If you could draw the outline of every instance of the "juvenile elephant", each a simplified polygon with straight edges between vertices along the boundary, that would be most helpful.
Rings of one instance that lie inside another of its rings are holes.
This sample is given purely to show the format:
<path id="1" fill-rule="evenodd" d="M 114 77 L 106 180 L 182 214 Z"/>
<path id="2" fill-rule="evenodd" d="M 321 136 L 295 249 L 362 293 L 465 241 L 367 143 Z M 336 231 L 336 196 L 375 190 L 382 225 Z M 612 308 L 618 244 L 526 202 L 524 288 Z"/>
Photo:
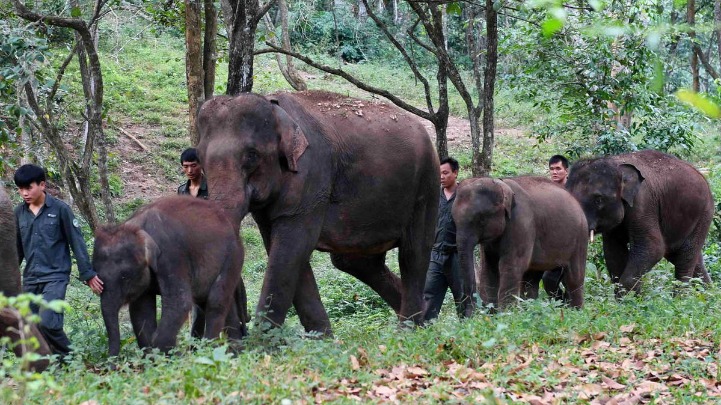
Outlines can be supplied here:
<path id="1" fill-rule="evenodd" d="M 254 94 L 216 97 L 204 103 L 198 117 L 200 141 L 197 146 L 206 175 L 211 199 L 217 201 L 229 214 L 237 230 L 246 213 L 251 212 L 260 231 L 268 254 L 268 264 L 257 310 L 259 318 L 274 326 L 282 324 L 292 303 L 306 330 L 330 334 L 330 322 L 321 301 L 309 261 L 313 249 L 330 252 L 333 265 L 369 285 L 395 310 L 401 320 L 422 321 L 424 283 L 436 220 L 439 183 L 439 160 L 425 128 L 412 116 L 385 103 L 352 99 L 329 92 L 281 93 L 265 97 Z M 386 251 L 397 247 L 399 251 L 400 279 L 385 266 Z"/>
<path id="2" fill-rule="evenodd" d="M 563 281 L 569 294 L 570 304 L 574 307 L 582 307 L 588 237 L 586 220 L 580 206 L 569 193 L 544 177 L 517 177 L 508 179 L 476 178 L 464 180 L 459 186 L 452 211 L 457 228 L 456 238 L 462 274 L 465 279 L 463 284 L 471 286 L 465 294 L 472 294 L 474 283 L 473 248 L 481 243 L 483 262 L 480 269 L 478 290 L 483 301 L 492 304 L 502 310 L 523 294 L 533 297 L 537 296 L 538 283 L 544 271 L 563 267 Z M 525 283 L 531 289 L 523 289 Z"/>
<path id="3" fill-rule="evenodd" d="M 586 216 L 590 232 L 603 234 L 603 246 L 605 261 L 613 283 L 617 285 L 617 296 L 629 291 L 640 291 L 640 278 L 664 257 L 675 266 L 675 278 L 684 281 L 696 276 L 706 282 L 710 281 L 702 260 L 702 248 L 712 220 L 714 209 L 712 196 L 707 182 L 695 168 L 679 159 L 657 151 L 646 150 L 632 153 L 580 161 L 572 166 L 566 187 L 582 206 Z"/>
<path id="4" fill-rule="evenodd" d="M 16 222 L 12 204 L 4 189 L 0 187 L 0 292 L 7 297 L 18 295 L 22 292 L 17 250 L 17 239 Z M 31 350 L 43 356 L 47 356 L 51 354 L 49 347 L 39 330 L 34 325 L 30 327 L 30 334 L 37 339 L 39 345 L 36 350 L 24 344 L 16 344 L 20 340 L 25 340 L 29 337 L 23 338 L 20 333 L 21 318 L 18 312 L 9 308 L 2 308 L 0 312 L 0 337 L 9 336 L 13 345 L 13 351 L 19 357 Z M 45 370 L 50 362 L 46 359 L 31 362 L 30 369 L 39 372 Z"/>
<path id="5" fill-rule="evenodd" d="M 96 233 L 93 258 L 93 266 L 104 283 L 104 290 L 101 296 L 101 308 L 109 340 L 109 354 L 115 357 L 120 351 L 120 342 L 118 314 L 121 307 L 128 303 L 131 322 L 140 348 L 153 347 L 166 352 L 176 345 L 177 334 L 194 303 L 202 309 L 205 316 L 205 325 L 193 325 L 194 330 L 204 328 L 204 338 L 217 338 L 225 326 L 230 337 L 239 338 L 244 332 L 247 318 L 245 291 L 241 276 L 244 253 L 242 244 L 230 223 L 214 203 L 185 196 L 171 196 L 161 198 L 141 208 L 124 223 L 99 229 Z M 156 322 L 156 295 L 160 295 L 162 303 L 160 322 Z"/>

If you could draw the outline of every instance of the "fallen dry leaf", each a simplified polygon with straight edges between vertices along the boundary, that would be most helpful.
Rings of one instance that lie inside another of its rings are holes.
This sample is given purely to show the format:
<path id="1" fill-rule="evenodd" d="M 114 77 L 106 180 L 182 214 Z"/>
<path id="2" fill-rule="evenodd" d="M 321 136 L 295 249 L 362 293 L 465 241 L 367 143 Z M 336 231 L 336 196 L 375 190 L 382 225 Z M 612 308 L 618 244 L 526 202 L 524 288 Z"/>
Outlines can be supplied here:
<path id="1" fill-rule="evenodd" d="M 602 386 L 605 385 L 605 387 L 611 390 L 621 390 L 625 388 L 626 388 L 626 386 L 617 382 L 614 380 L 605 376 L 602 376 L 602 382 L 603 380 Z"/>
<path id="2" fill-rule="evenodd" d="M 360 364 L 358 360 L 355 355 L 350 355 L 351 368 L 355 371 L 360 369 Z"/>

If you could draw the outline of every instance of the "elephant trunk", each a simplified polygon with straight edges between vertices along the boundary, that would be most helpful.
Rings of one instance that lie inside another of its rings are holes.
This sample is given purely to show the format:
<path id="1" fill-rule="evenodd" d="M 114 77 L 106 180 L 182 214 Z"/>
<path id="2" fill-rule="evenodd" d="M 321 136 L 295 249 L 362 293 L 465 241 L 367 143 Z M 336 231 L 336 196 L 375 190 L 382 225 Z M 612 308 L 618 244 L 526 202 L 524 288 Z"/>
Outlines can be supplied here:
<path id="1" fill-rule="evenodd" d="M 465 317 L 470 317 L 474 311 L 475 305 L 475 296 L 477 293 L 476 279 L 474 261 L 474 248 L 478 243 L 478 239 L 469 235 L 468 233 L 462 231 L 457 233 L 456 241 L 460 265 L 460 273 L 462 294 L 460 306 L 460 314 Z"/>
<path id="2" fill-rule="evenodd" d="M 252 188 L 244 180 L 228 179 L 221 179 L 210 177 L 208 181 L 210 193 L 210 199 L 220 204 L 234 228 L 238 233 L 243 219 L 248 213 L 252 192 Z M 234 187 L 229 185 L 240 184 L 240 186 Z"/>
<path id="3" fill-rule="evenodd" d="M 103 296 L 101 300 L 102 313 L 108 337 L 109 356 L 117 356 L 120 351 L 120 343 L 119 320 L 118 316 L 120 308 L 116 301 L 109 297 Z"/>

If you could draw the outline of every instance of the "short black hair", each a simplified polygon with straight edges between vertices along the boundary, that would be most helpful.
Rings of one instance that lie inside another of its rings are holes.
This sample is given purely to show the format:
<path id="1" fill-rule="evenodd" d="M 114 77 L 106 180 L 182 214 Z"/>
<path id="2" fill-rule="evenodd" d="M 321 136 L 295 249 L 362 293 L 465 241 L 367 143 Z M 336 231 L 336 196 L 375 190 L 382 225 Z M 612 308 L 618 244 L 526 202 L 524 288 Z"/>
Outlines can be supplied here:
<path id="1" fill-rule="evenodd" d="M 440 165 L 447 164 L 449 164 L 452 170 L 452 172 L 458 172 L 459 170 L 459 164 L 457 160 L 451 157 L 446 157 L 440 161 Z"/>
<path id="2" fill-rule="evenodd" d="M 14 175 L 14 182 L 17 187 L 28 187 L 34 182 L 38 184 L 42 182 L 46 181 L 46 177 L 45 170 L 39 166 L 32 164 L 26 164 L 19 167 L 16 171 Z"/>
<path id="3" fill-rule="evenodd" d="M 562 166 L 566 169 L 570 168 L 569 167 L 569 162 L 567 158 L 562 155 L 553 155 L 549 160 L 548 166 L 549 164 L 549 166 L 556 163 L 561 162 Z"/>
<path id="4" fill-rule="evenodd" d="M 200 162 L 199 157 L 197 151 L 197 149 L 192 147 L 186 149 L 181 153 L 180 158 L 180 160 L 181 166 L 183 162 Z"/>

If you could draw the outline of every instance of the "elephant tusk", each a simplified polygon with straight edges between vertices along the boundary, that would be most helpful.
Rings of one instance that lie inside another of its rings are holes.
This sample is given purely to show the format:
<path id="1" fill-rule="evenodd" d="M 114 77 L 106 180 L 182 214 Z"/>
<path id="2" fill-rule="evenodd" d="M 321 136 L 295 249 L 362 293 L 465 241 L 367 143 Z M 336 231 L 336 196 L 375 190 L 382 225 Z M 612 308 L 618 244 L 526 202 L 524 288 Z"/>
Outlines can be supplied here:
<path id="1" fill-rule="evenodd" d="M 594 230 L 590 230 L 590 243 L 593 243 L 594 241 Z"/>

